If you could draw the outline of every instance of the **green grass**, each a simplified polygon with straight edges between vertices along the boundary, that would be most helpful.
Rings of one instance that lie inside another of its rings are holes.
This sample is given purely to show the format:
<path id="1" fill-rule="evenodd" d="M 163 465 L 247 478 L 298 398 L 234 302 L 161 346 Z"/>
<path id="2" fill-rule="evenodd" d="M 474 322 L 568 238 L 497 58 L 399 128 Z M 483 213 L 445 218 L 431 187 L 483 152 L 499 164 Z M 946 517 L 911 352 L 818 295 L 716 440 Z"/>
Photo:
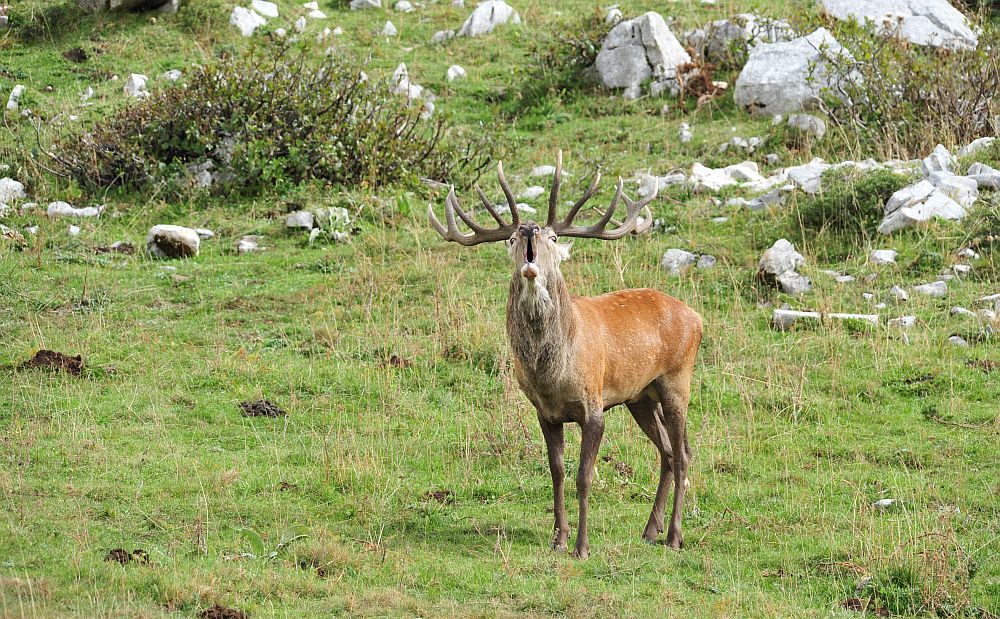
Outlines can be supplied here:
<path id="1" fill-rule="evenodd" d="M 591 503 L 591 558 L 583 563 L 549 551 L 551 488 L 535 414 L 516 386 L 502 326 L 509 268 L 501 247 L 464 248 L 441 242 L 421 217 L 426 195 L 412 195 L 413 216 L 394 212 L 399 187 L 370 194 L 310 186 L 292 194 L 236 203 L 215 198 L 173 205 L 142 195 L 110 195 L 108 212 L 71 240 L 66 222 L 25 213 L 3 223 L 42 226 L 23 251 L 0 247 L 0 617 L 187 617 L 217 602 L 253 616 L 515 616 L 852 617 L 841 605 L 868 574 L 881 603 L 905 615 L 928 615 L 927 602 L 1000 614 L 1000 465 L 998 461 L 1000 374 L 969 362 L 998 359 L 995 339 L 961 350 L 945 343 L 949 334 L 977 332 L 974 322 L 949 316 L 947 309 L 999 291 L 995 258 L 986 253 L 969 279 L 951 282 L 947 299 L 916 298 L 878 312 L 885 318 L 912 313 L 920 320 L 907 343 L 885 326 L 868 332 L 837 325 L 779 333 L 769 327 L 770 302 L 826 311 L 868 311 L 890 286 L 929 282 L 966 239 L 965 226 L 937 224 L 902 236 L 857 243 L 800 227 L 797 201 L 780 213 L 733 213 L 690 194 L 654 206 L 674 231 L 613 243 L 578 241 L 563 271 L 574 294 L 596 294 L 627 286 L 650 286 L 677 296 L 704 315 L 706 336 L 695 377 L 689 425 L 694 461 L 684 521 L 686 548 L 680 553 L 640 542 L 658 473 L 653 448 L 624 411 L 612 412 L 601 454 L 635 469 L 631 478 L 600 460 Z M 44 113 L 75 110 L 84 125 L 121 103 L 120 82 L 97 82 L 89 71 L 158 73 L 244 46 L 226 25 L 229 3 L 207 2 L 223 11 L 219 22 L 185 29 L 180 17 L 79 18 L 29 44 L 8 40 L 0 46 L 0 63 L 19 72 L 0 85 L 28 84 L 25 105 Z M 707 157 L 731 135 L 766 135 L 770 122 L 746 119 L 728 99 L 690 116 L 657 114 L 663 100 L 629 103 L 597 94 L 553 102 L 553 109 L 507 129 L 521 149 L 505 166 L 519 190 L 531 165 L 551 162 L 554 148 L 567 150 L 568 197 L 582 189 L 595 162 L 612 175 L 650 167 L 659 174 Z M 462 124 L 498 121 L 496 94 L 513 86 L 530 38 L 565 13 L 597 10 L 593 1 L 515 2 L 526 23 L 478 40 L 430 46 L 433 31 L 459 25 L 468 12 L 441 1 L 413 14 L 351 12 L 321 3 L 347 44 L 383 72 L 405 60 L 413 79 L 441 95 L 438 109 Z M 361 231 L 348 245 L 311 245 L 284 230 L 282 212 L 303 201 L 342 204 L 360 212 Z M 195 260 L 166 262 L 93 251 L 120 239 L 139 245 L 156 222 L 209 227 L 217 233 Z M 760 288 L 752 276 L 760 252 L 784 235 L 805 255 L 817 291 L 794 301 Z M 627 16 L 654 8 L 676 15 L 684 27 L 765 4 L 624 3 Z M 715 254 L 720 266 L 673 278 L 658 268 L 658 257 L 670 246 Z M 15 367 L 41 347 L 83 356 L 88 369 L 79 377 Z M 272 562 L 238 557 L 251 549 L 239 529 L 254 529 L 271 549 L 291 525 L 309 532 Z M 91 200 L 40 173 L 28 189 L 39 203 L 69 197 L 81 207 Z M 290 412 L 284 419 L 243 418 L 237 403 L 264 397 Z M 103 560 L 114 547 L 146 549 L 152 564 L 120 566 Z M 898 249 L 900 267 L 875 270 L 864 261 L 876 246 Z M 60 53 L 74 46 L 101 46 L 82 68 L 64 61 Z M 265 253 L 236 256 L 236 238 L 264 234 Z M 814 152 L 781 152 L 784 162 L 839 156 L 834 141 Z M 388 17 L 401 29 L 397 42 L 370 36 Z M 76 108 L 78 94 L 90 82 L 99 93 L 96 106 Z M 469 80 L 446 84 L 444 70 L 454 62 L 469 70 Z M 692 145 L 676 144 L 677 125 L 687 120 L 697 133 Z M 831 268 L 857 276 L 858 282 L 840 286 L 819 270 Z M 572 428 L 567 461 L 576 470 L 578 431 Z M 893 510 L 870 507 L 880 498 L 899 499 Z M 24 6 L 42 9 L 62 3 L 29 0 Z M 430 494 L 447 491 L 454 500 L 438 502 Z M 20 149 L 4 131 L 5 148 Z"/>

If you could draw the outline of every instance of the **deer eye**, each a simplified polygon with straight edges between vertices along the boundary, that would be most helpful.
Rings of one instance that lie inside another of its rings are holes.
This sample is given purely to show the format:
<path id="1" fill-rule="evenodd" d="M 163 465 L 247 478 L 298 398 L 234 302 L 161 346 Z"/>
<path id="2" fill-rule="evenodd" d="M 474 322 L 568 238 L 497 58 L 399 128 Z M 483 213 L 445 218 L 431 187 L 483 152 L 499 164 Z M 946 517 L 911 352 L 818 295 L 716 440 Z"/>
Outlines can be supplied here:
<path id="1" fill-rule="evenodd" d="M 552 235 L 551 237 L 550 235 L 550 240 L 553 242 L 557 242 L 557 237 L 556 235 Z"/>
<path id="2" fill-rule="evenodd" d="M 513 246 L 516 241 L 516 237 L 511 237 L 508 241 L 509 244 Z"/>

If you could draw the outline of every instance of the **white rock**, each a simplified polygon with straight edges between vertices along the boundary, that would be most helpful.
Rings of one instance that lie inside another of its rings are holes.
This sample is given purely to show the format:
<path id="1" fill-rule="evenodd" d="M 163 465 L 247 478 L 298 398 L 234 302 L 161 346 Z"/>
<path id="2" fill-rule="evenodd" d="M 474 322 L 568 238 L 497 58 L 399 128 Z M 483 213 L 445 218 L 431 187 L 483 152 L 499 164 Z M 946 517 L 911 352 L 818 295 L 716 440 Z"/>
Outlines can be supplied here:
<path id="1" fill-rule="evenodd" d="M 948 289 L 947 282 L 940 280 L 934 282 L 913 286 L 912 290 L 917 293 L 928 296 L 935 297 L 943 297 L 947 295 Z"/>
<path id="2" fill-rule="evenodd" d="M 394 10 L 401 12 L 406 12 L 406 13 L 414 11 L 415 9 L 412 3 L 407 0 L 400 0 L 394 4 Z"/>
<path id="3" fill-rule="evenodd" d="M 67 234 L 71 237 L 76 237 L 80 235 L 81 229 L 79 226 L 73 225 L 69 225 L 67 230 Z"/>
<path id="4" fill-rule="evenodd" d="M 772 247 L 765 251 L 760 259 L 758 268 L 760 272 L 775 276 L 796 269 L 804 264 L 805 258 L 799 253 L 795 249 L 794 245 L 787 240 L 782 238 L 775 242 Z"/>
<path id="5" fill-rule="evenodd" d="M 938 191 L 953 199 L 965 208 L 970 208 L 979 197 L 978 184 L 976 180 L 972 178 L 954 175 L 953 174 L 940 179 L 934 184 Z"/>
<path id="6" fill-rule="evenodd" d="M 734 94 L 736 104 L 756 115 L 771 116 L 778 114 L 816 108 L 824 91 L 833 86 L 829 62 L 829 58 L 848 54 L 826 29 L 820 28 L 811 34 L 788 42 L 762 43 L 752 48 L 747 62 L 737 79 Z"/>
<path id="7" fill-rule="evenodd" d="M 200 237 L 194 229 L 175 225 L 155 225 L 149 231 L 146 238 L 147 251 L 154 256 L 160 258 L 184 258 L 197 256 L 200 249 Z"/>
<path id="8" fill-rule="evenodd" d="M 908 301 L 909 295 L 906 290 L 899 286 L 894 285 L 888 292 L 894 297 L 894 299 L 900 302 L 904 302 Z"/>
<path id="9" fill-rule="evenodd" d="M 209 229 L 201 228 L 194 228 L 195 232 L 201 240 L 206 240 L 214 237 L 215 233 Z"/>
<path id="10" fill-rule="evenodd" d="M 826 129 L 826 123 L 819 117 L 807 114 L 793 114 L 788 117 L 787 124 L 801 132 L 809 134 L 813 136 L 817 139 L 821 139 L 825 135 Z"/>
<path id="11" fill-rule="evenodd" d="M 266 24 L 266 19 L 255 11 L 242 7 L 238 6 L 233 9 L 231 14 L 229 23 L 238 29 L 243 37 L 249 37 L 253 35 L 256 29 Z"/>
<path id="12" fill-rule="evenodd" d="M 595 66 L 599 80 L 606 88 L 626 88 L 630 96 L 639 94 L 640 85 L 647 80 L 668 81 L 675 78 L 677 66 L 691 62 L 691 58 L 671 31 L 660 14 L 648 11 L 642 16 L 619 23 L 608 32 L 596 59 Z"/>
<path id="13" fill-rule="evenodd" d="M 909 228 L 935 218 L 950 220 L 960 220 L 967 214 L 964 206 L 953 199 L 943 190 L 936 189 L 930 181 L 924 180 L 898 191 L 887 201 L 884 211 L 884 218 L 878 229 L 881 234 L 890 234 L 898 230 Z"/>
<path id="14" fill-rule="evenodd" d="M 977 47 L 978 39 L 964 15 L 945 0 L 880 0 L 876 2 L 869 0 L 820 0 L 822 11 L 839 20 L 853 19 L 861 23 L 871 21 L 878 32 L 898 33 L 902 38 L 918 45 L 941 47 L 960 50 L 971 50 Z"/>
<path id="15" fill-rule="evenodd" d="M 85 102 L 94 96 L 95 92 L 92 87 L 88 85 L 86 89 L 81 94 L 81 102 Z"/>
<path id="16" fill-rule="evenodd" d="M 174 82 L 178 81 L 182 78 L 183 74 L 181 70 L 173 69 L 174 70 L 169 70 L 161 74 L 161 78 Z"/>
<path id="17" fill-rule="evenodd" d="M 691 142 L 693 138 L 693 134 L 688 123 L 681 123 L 678 130 L 678 137 L 679 141 L 683 144 L 687 144 Z"/>
<path id="18" fill-rule="evenodd" d="M 390 21 L 386 21 L 386 22 L 381 32 L 382 36 L 389 37 L 394 37 L 398 35 L 398 31 L 394 24 Z"/>
<path id="19" fill-rule="evenodd" d="M 526 200 L 533 200 L 539 197 L 544 194 L 545 190 L 542 186 L 532 186 L 527 188 L 522 192 L 518 196 L 519 199 Z"/>
<path id="20" fill-rule="evenodd" d="M 931 153 L 922 162 L 922 170 L 925 177 L 936 171 L 951 171 L 957 162 L 957 160 L 943 145 L 938 144 Z"/>
<path id="21" fill-rule="evenodd" d="M 446 77 L 448 82 L 452 82 L 458 79 L 466 77 L 466 72 L 464 68 L 458 65 L 453 65 L 448 68 Z"/>
<path id="22" fill-rule="evenodd" d="M 342 27 L 338 26 L 332 30 L 332 34 L 335 36 L 340 36 L 344 34 L 344 31 Z"/>
<path id="23" fill-rule="evenodd" d="M 381 8 L 381 0 L 351 0 L 350 5 L 350 9 L 353 10 L 376 9 Z"/>
<path id="24" fill-rule="evenodd" d="M 555 166 L 549 165 L 540 165 L 534 167 L 530 173 L 530 176 L 535 177 L 543 177 L 548 176 L 550 177 L 554 175 L 556 170 Z M 564 168 L 562 176 L 566 176 L 566 172 Z"/>
<path id="25" fill-rule="evenodd" d="M 521 24 L 520 16 L 511 6 L 502 0 L 487 0 L 480 3 L 458 31 L 457 36 L 475 37 L 490 33 L 499 25 L 510 23 Z"/>
<path id="26" fill-rule="evenodd" d="M 124 91 L 127 96 L 138 98 L 143 98 L 150 95 L 146 89 L 146 83 L 148 79 L 146 75 L 132 73 L 129 76 L 124 86 Z"/>
<path id="27" fill-rule="evenodd" d="M 680 249 L 668 249 L 664 254 L 661 260 L 660 266 L 672 274 L 679 274 L 686 271 L 697 263 L 699 259 L 696 254 Z"/>
<path id="28" fill-rule="evenodd" d="M 304 33 L 307 27 L 308 23 L 305 17 L 301 16 L 294 22 L 293 27 L 299 34 Z"/>
<path id="29" fill-rule="evenodd" d="M 962 316 L 977 317 L 976 313 L 964 307 L 959 306 L 955 306 L 950 309 L 949 313 L 953 316 Z"/>
<path id="30" fill-rule="evenodd" d="M 979 188 L 992 189 L 1000 189 L 1000 171 L 988 165 L 981 163 L 974 163 L 969 168 L 967 172 L 967 176 L 975 181 Z"/>
<path id="31" fill-rule="evenodd" d="M 886 509 L 894 505 L 897 501 L 894 499 L 885 498 L 887 499 L 881 499 L 873 503 L 872 506 L 878 509 Z"/>
<path id="32" fill-rule="evenodd" d="M 9 96 L 6 108 L 8 110 L 16 112 L 18 110 L 20 99 L 26 88 L 22 85 L 19 84 L 14 86 Z"/>
<path id="33" fill-rule="evenodd" d="M 791 167 L 786 169 L 787 178 L 805 192 L 811 194 L 815 194 L 819 192 L 821 188 L 821 179 L 822 175 L 826 170 L 830 169 L 831 165 L 818 158 L 815 158 L 807 164 Z"/>
<path id="34" fill-rule="evenodd" d="M 246 235 L 237 241 L 236 249 L 239 255 L 262 251 L 266 248 L 261 247 L 259 244 L 263 238 L 257 235 Z"/>
<path id="35" fill-rule="evenodd" d="M 703 254 L 699 256 L 696 268 L 701 269 L 707 269 L 714 268 L 717 264 L 717 258 L 714 256 L 706 254 Z"/>
<path id="36" fill-rule="evenodd" d="M 286 228 L 302 228 L 310 230 L 314 227 L 314 216 L 312 212 L 300 210 L 288 214 L 286 218 Z"/>
<path id="37" fill-rule="evenodd" d="M 250 8 L 261 16 L 271 18 L 277 18 L 279 15 L 277 4 L 274 3 L 267 0 L 251 0 Z"/>
<path id="38" fill-rule="evenodd" d="M 967 340 L 962 337 L 958 335 L 952 335 L 947 340 L 949 344 L 959 347 L 968 347 L 970 346 Z"/>
<path id="39" fill-rule="evenodd" d="M 969 260 L 975 260 L 980 258 L 979 254 L 970 248 L 966 247 L 967 248 L 963 248 L 956 252 L 956 256 L 959 258 Z"/>
<path id="40" fill-rule="evenodd" d="M 13 204 L 15 201 L 26 198 L 23 184 L 18 181 L 8 177 L 0 179 L 0 204 Z"/>
<path id="41" fill-rule="evenodd" d="M 605 23 L 610 25 L 611 24 L 616 24 L 623 19 L 623 15 L 620 9 L 616 6 L 605 9 Z"/>
<path id="42" fill-rule="evenodd" d="M 645 197 L 651 194 L 655 188 L 662 189 L 669 186 L 685 183 L 687 179 L 686 175 L 682 173 L 676 173 L 663 176 L 658 176 L 645 173 L 639 175 L 639 187 L 637 192 L 640 197 Z"/>
<path id="43" fill-rule="evenodd" d="M 811 284 L 811 280 L 807 277 L 795 271 L 788 271 L 776 277 L 776 281 L 784 292 L 790 295 L 799 295 L 807 293 L 812 289 Z"/>
<path id="44" fill-rule="evenodd" d="M 322 11 L 318 9 L 315 9 L 308 11 L 307 16 L 312 19 L 325 19 L 327 18 L 326 14 Z"/>
<path id="45" fill-rule="evenodd" d="M 103 206 L 93 207 L 76 208 L 69 204 L 63 201 L 56 201 L 49 204 L 46 211 L 49 218 L 63 217 L 69 217 L 88 218 L 99 217 L 103 210 Z"/>
<path id="46" fill-rule="evenodd" d="M 804 321 L 808 322 L 819 323 L 822 321 L 822 316 L 819 312 L 803 311 L 799 311 L 784 309 L 774 309 L 772 316 L 772 324 L 775 329 L 783 331 L 790 329 L 795 323 Z"/>
<path id="47" fill-rule="evenodd" d="M 887 322 L 888 327 L 892 328 L 909 329 L 916 325 L 916 316 L 904 316 L 899 318 L 889 319 Z"/>
<path id="48" fill-rule="evenodd" d="M 443 43 L 455 37 L 455 30 L 443 30 L 435 32 L 431 39 L 432 43 Z"/>
<path id="49" fill-rule="evenodd" d="M 967 145 L 961 148 L 957 153 L 959 157 L 964 157 L 973 155 L 982 150 L 992 145 L 996 141 L 996 137 L 982 137 L 972 141 Z"/>
<path id="50" fill-rule="evenodd" d="M 886 249 L 884 250 L 873 250 L 869 257 L 869 262 L 875 265 L 884 265 L 895 264 L 898 253 L 894 250 Z"/>

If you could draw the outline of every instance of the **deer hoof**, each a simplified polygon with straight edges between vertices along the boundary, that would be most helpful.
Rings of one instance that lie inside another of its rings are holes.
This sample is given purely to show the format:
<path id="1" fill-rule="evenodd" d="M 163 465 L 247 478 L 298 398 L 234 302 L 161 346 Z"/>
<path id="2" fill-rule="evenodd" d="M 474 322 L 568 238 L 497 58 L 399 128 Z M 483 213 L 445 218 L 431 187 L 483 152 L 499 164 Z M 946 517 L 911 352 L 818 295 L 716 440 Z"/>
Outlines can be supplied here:
<path id="1" fill-rule="evenodd" d="M 678 550 L 683 549 L 683 543 L 682 536 L 679 532 L 675 534 L 668 532 L 667 546 L 673 549 Z"/>
<path id="2" fill-rule="evenodd" d="M 576 547 L 570 556 L 577 559 L 585 560 L 589 558 L 589 549 Z"/>

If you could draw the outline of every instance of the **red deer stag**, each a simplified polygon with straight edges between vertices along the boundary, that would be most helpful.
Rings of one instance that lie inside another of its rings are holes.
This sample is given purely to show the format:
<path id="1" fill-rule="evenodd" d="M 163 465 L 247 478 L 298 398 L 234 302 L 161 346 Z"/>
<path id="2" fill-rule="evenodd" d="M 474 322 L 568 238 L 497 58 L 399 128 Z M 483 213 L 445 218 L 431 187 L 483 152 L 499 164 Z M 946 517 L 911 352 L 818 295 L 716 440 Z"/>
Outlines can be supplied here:
<path id="1" fill-rule="evenodd" d="M 578 476 L 579 523 L 573 557 L 588 557 L 587 501 L 605 425 L 605 411 L 623 403 L 660 454 L 660 476 L 652 511 L 641 537 L 652 544 L 662 531 L 669 479 L 673 479 L 673 504 L 666 542 L 672 548 L 682 547 L 681 519 L 690 455 L 685 429 L 692 374 L 702 334 L 702 321 L 698 313 L 676 299 L 652 289 L 630 289 L 594 297 L 571 297 L 559 266 L 569 247 L 558 243 L 560 236 L 612 240 L 648 230 L 652 221 L 648 206 L 657 191 L 636 203 L 623 194 L 623 182 L 620 177 L 611 204 L 598 222 L 586 228 L 572 224 L 574 219 L 599 188 L 599 172 L 583 196 L 573 204 L 563 221 L 555 221 L 563 163 L 560 151 L 550 191 L 546 224 L 520 221 L 514 197 L 499 163 L 498 178 L 513 219 L 508 225 L 480 188 L 476 188 L 484 207 L 499 226 L 485 229 L 460 207 L 452 186 L 446 199 L 446 227 L 428 210 L 430 223 L 444 239 L 468 246 L 493 241 L 505 241 L 514 266 L 507 306 L 507 331 L 518 383 L 535 408 L 547 448 L 554 493 L 554 549 L 566 550 L 570 530 L 564 497 L 564 423 L 577 422 L 583 431 Z M 606 229 L 620 201 L 626 205 L 627 215 L 619 227 Z M 464 234 L 457 225 L 456 214 L 472 231 Z M 640 211 L 644 211 L 646 222 L 637 226 Z"/>

